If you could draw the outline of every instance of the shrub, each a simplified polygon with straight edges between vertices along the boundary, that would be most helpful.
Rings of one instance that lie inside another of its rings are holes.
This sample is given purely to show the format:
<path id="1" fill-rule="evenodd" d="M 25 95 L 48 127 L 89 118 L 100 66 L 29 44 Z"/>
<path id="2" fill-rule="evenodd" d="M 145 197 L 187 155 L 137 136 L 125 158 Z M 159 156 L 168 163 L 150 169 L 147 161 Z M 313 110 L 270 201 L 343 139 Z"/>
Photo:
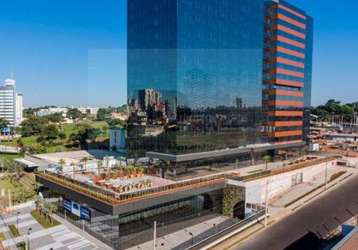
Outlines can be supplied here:
<path id="1" fill-rule="evenodd" d="M 332 175 L 330 178 L 329 182 L 330 182 L 338 178 L 347 172 L 345 171 L 342 171 L 338 172 Z"/>
<path id="2" fill-rule="evenodd" d="M 16 247 L 20 250 L 25 250 L 26 248 L 26 243 L 23 241 L 19 242 L 16 244 Z"/>
<path id="3" fill-rule="evenodd" d="M 19 231 L 18 230 L 15 225 L 12 224 L 8 226 L 9 229 L 13 237 L 19 237 L 20 235 Z"/>

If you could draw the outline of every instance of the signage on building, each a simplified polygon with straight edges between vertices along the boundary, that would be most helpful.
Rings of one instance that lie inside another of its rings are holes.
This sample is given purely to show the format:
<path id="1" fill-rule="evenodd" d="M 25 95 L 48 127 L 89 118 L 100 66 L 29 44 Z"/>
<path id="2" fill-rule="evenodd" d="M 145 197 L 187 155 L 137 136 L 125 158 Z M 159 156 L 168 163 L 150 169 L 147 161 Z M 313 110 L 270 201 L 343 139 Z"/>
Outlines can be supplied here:
<path id="1" fill-rule="evenodd" d="M 91 220 L 91 210 L 86 207 L 82 206 L 78 203 L 73 201 L 64 199 L 63 205 L 66 210 L 77 216 L 81 219 L 89 221 Z"/>

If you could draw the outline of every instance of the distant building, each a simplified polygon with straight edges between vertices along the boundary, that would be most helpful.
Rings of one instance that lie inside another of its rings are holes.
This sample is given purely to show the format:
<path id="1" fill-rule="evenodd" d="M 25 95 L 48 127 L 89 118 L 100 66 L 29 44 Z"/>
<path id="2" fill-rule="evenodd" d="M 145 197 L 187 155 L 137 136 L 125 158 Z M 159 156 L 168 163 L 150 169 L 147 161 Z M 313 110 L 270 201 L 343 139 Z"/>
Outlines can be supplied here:
<path id="1" fill-rule="evenodd" d="M 58 113 L 62 113 L 64 117 L 65 117 L 68 111 L 68 108 L 58 107 L 53 107 L 49 108 L 45 108 L 41 109 L 35 113 L 35 115 L 40 117 L 54 114 Z"/>
<path id="2" fill-rule="evenodd" d="M 99 107 L 79 107 L 78 109 L 81 113 L 87 115 L 85 114 L 91 115 L 95 115 L 93 116 L 97 115 L 97 113 L 99 109 Z"/>
<path id="3" fill-rule="evenodd" d="M 126 113 L 122 112 L 113 112 L 110 114 L 110 118 L 113 119 L 118 119 L 122 121 L 126 121 L 128 119 L 128 115 Z"/>
<path id="4" fill-rule="evenodd" d="M 19 93 L 16 92 L 16 87 L 15 80 L 11 79 L 6 79 L 4 85 L 0 87 L 0 117 L 3 118 L 9 122 L 9 126 L 11 127 L 15 127 L 19 126 L 23 119 L 23 95 Z"/>

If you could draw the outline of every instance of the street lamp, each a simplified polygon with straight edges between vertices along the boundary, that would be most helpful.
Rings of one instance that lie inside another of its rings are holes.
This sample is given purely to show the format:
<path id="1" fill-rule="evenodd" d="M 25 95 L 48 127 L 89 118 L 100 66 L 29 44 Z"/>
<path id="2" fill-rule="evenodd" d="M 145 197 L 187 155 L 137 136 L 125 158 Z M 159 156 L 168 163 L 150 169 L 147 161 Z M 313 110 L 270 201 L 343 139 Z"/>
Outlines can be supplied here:
<path id="1" fill-rule="evenodd" d="M 157 231 L 157 223 L 158 222 L 154 221 L 153 230 L 153 250 L 156 250 L 156 245 Z"/>
<path id="2" fill-rule="evenodd" d="M 30 250 L 30 236 L 32 229 L 31 227 L 30 227 L 27 232 L 27 243 L 26 247 L 27 245 L 27 250 Z"/>
<path id="3" fill-rule="evenodd" d="M 19 216 L 20 212 L 18 210 L 17 215 L 16 226 L 19 231 L 19 224 L 18 226 L 19 222 Z"/>
<path id="4" fill-rule="evenodd" d="M 195 244 L 194 243 L 194 236 L 192 232 L 189 232 L 189 234 L 191 237 L 191 245 Z"/>

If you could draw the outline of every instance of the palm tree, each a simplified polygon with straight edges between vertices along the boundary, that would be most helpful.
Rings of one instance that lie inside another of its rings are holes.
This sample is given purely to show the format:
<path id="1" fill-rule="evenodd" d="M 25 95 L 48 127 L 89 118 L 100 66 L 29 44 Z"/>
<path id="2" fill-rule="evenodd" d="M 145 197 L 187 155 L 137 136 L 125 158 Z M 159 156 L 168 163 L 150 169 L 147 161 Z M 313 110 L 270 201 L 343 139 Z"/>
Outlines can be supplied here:
<path id="1" fill-rule="evenodd" d="M 72 168 L 72 174 L 74 180 L 75 177 L 75 168 L 76 164 L 73 162 L 72 161 L 70 165 Z"/>
<path id="2" fill-rule="evenodd" d="M 263 161 L 265 161 L 266 166 L 265 167 L 265 171 L 269 170 L 268 169 L 268 163 L 271 162 L 272 158 L 270 155 L 266 155 L 262 157 Z"/>
<path id="3" fill-rule="evenodd" d="M 100 175 L 100 171 L 103 166 L 103 162 L 100 160 L 98 161 L 97 162 L 97 174 Z"/>
<path id="4" fill-rule="evenodd" d="M 57 211 L 57 206 L 55 204 L 48 202 L 46 204 L 45 202 L 45 207 L 46 213 L 51 224 L 53 224 L 52 214 Z"/>
<path id="5" fill-rule="evenodd" d="M 61 167 L 62 169 L 62 173 L 63 171 L 63 167 L 66 163 L 66 161 L 64 159 L 60 159 L 58 162 L 58 163 Z"/>
<path id="6" fill-rule="evenodd" d="M 85 156 L 86 157 L 83 157 L 80 161 L 84 163 L 84 171 L 87 171 L 87 164 L 89 160 L 89 157 Z"/>

